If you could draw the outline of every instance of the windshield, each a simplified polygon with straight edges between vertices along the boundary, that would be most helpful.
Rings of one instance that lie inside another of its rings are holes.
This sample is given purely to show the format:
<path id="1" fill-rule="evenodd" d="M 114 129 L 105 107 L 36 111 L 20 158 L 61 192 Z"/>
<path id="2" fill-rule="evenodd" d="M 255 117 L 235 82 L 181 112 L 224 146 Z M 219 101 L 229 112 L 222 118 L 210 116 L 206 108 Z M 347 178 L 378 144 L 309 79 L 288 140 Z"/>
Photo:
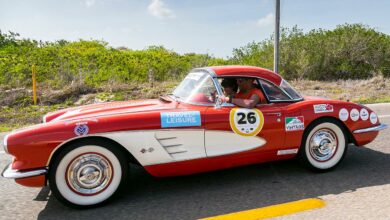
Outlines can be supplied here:
<path id="1" fill-rule="evenodd" d="M 181 101 L 189 103 L 193 103 L 205 105 L 210 104 L 214 104 L 217 93 L 215 86 L 211 77 L 207 72 L 190 72 L 173 92 L 173 95 Z"/>
<path id="2" fill-rule="evenodd" d="M 280 87 L 291 96 L 291 98 L 295 100 L 298 99 L 302 99 L 302 97 L 297 91 L 293 89 L 289 83 L 283 79 L 281 84 Z"/>

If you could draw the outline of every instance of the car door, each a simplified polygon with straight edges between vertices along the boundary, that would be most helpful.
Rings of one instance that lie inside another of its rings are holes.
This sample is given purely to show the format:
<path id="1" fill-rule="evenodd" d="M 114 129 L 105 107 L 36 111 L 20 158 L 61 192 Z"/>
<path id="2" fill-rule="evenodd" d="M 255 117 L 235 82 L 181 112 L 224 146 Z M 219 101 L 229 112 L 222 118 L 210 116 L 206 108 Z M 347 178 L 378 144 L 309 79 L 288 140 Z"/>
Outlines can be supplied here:
<path id="1" fill-rule="evenodd" d="M 221 108 L 215 108 L 211 107 L 207 109 L 205 116 L 205 147 L 207 156 L 210 157 L 225 155 L 238 153 L 246 151 L 251 151 L 252 155 L 258 153 L 275 150 L 283 145 L 285 136 L 284 123 L 283 119 L 284 117 L 283 107 L 286 105 L 282 103 L 272 103 L 270 104 L 262 104 L 252 109 L 243 108 L 228 104 L 223 105 Z"/>

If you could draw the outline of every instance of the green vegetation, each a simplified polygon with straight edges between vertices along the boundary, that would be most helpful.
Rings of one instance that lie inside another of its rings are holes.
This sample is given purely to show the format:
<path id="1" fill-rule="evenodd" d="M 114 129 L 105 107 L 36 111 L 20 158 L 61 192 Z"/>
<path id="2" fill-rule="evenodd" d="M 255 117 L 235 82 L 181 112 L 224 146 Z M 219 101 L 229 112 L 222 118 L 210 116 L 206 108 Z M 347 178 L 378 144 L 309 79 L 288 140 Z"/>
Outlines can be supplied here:
<path id="1" fill-rule="evenodd" d="M 22 87 L 31 85 L 31 68 L 32 64 L 36 64 L 37 76 L 37 81 L 42 85 L 52 88 L 59 88 L 74 83 L 81 83 L 95 88 L 105 84 L 126 83 L 134 81 L 143 82 L 150 80 L 159 81 L 164 81 L 183 77 L 189 70 L 195 67 L 212 65 L 227 64 L 226 60 L 214 58 L 208 55 L 202 54 L 188 54 L 180 55 L 161 46 L 152 46 L 144 50 L 136 51 L 124 48 L 115 49 L 108 46 L 107 42 L 97 41 L 86 41 L 82 40 L 75 42 L 70 42 L 63 40 L 52 42 L 40 42 L 28 39 L 18 39 L 18 34 L 13 33 L 5 34 L 0 32 L 0 85 L 9 88 Z"/>
<path id="2" fill-rule="evenodd" d="M 207 54 L 179 54 L 160 46 L 151 46 L 143 50 L 133 50 L 126 48 L 112 48 L 106 42 L 94 40 L 87 41 L 83 40 L 72 42 L 61 40 L 53 42 L 45 42 L 22 38 L 15 32 L 4 33 L 0 31 L 0 132 L 22 126 L 38 123 L 46 112 L 75 105 L 81 105 L 95 102 L 124 100 L 144 98 L 154 98 L 163 93 L 168 93 L 185 75 L 190 69 L 203 66 L 222 65 L 252 65 L 273 69 L 273 36 L 260 42 L 252 42 L 240 48 L 233 49 L 232 57 L 226 59 L 216 58 Z M 305 32 L 296 27 L 282 29 L 281 42 L 280 73 L 305 95 L 315 95 L 364 103 L 383 102 L 390 102 L 390 36 L 360 24 L 344 24 L 332 30 L 319 29 Z M 32 106 L 31 89 L 31 66 L 36 64 L 38 87 L 39 106 Z"/>
<path id="3" fill-rule="evenodd" d="M 281 47 L 280 64 L 280 72 L 285 78 L 290 79 L 327 80 L 350 79 L 366 79 L 377 75 L 390 76 L 390 36 L 379 32 L 367 26 L 356 24 L 347 24 L 338 26 L 335 30 L 328 30 L 318 29 L 305 33 L 296 27 L 282 30 L 280 46 Z M 258 43 L 254 41 L 243 47 L 234 50 L 232 61 L 238 64 L 244 64 L 272 68 L 273 64 L 273 41 L 271 38 Z"/>
<path id="4" fill-rule="evenodd" d="M 40 106 L 14 107 L 1 107 L 0 112 L 0 132 L 9 131 L 17 128 L 35 124 L 40 123 L 43 115 L 47 113 L 58 109 L 63 108 L 69 107 L 69 104 L 60 104 L 62 105 Z"/>
<path id="5" fill-rule="evenodd" d="M 37 106 L 32 106 L 32 91 L 25 89 L 3 90 L 0 94 L 0 132 L 13 130 L 13 129 L 30 125 L 36 124 L 41 122 L 43 115 L 49 112 L 77 105 L 84 105 L 99 102 L 116 101 L 142 99 L 155 98 L 162 94 L 170 93 L 175 85 L 177 85 L 177 81 L 158 82 L 158 86 L 152 86 L 152 83 L 137 83 L 106 85 L 96 89 L 93 89 L 84 85 L 71 85 L 58 90 L 52 90 L 48 89 L 42 92 L 39 96 L 39 101 Z"/>
<path id="6" fill-rule="evenodd" d="M 55 42 L 45 42 L 22 38 L 15 32 L 4 33 L 0 32 L 0 86 L 10 88 L 30 86 L 31 82 L 31 65 L 36 63 L 39 84 L 55 88 L 59 88 L 74 83 L 82 83 L 91 87 L 96 88 L 106 84 L 153 81 L 164 81 L 182 78 L 190 69 L 203 66 L 233 64 L 244 64 L 272 68 L 273 58 L 273 42 L 272 37 L 260 42 L 252 42 L 240 48 L 234 49 L 232 57 L 227 59 L 215 58 L 207 54 L 179 54 L 160 46 L 151 46 L 143 50 L 133 50 L 125 48 L 112 48 L 106 42 L 93 40 L 89 41 L 81 40 L 74 42 L 59 40 Z M 281 53 L 280 74 L 289 79 L 329 80 L 346 79 L 365 79 L 377 75 L 390 76 L 390 36 L 379 32 L 367 26 L 356 24 L 344 24 L 333 30 L 313 30 L 306 33 L 296 27 L 290 29 L 284 28 L 281 37 Z"/>

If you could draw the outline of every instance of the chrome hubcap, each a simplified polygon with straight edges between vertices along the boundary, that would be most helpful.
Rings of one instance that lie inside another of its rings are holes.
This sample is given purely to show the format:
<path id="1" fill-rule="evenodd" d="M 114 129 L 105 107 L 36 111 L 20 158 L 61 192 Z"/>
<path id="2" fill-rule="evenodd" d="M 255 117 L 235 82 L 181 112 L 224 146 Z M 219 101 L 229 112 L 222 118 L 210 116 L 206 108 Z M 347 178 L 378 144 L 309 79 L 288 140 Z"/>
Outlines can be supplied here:
<path id="1" fill-rule="evenodd" d="M 322 162 L 326 161 L 333 157 L 336 151 L 338 145 L 338 141 L 336 135 L 332 130 L 326 129 L 322 129 L 315 132 L 310 139 L 309 143 L 310 145 L 309 147 L 311 156 L 316 160 Z"/>
<path id="2" fill-rule="evenodd" d="M 88 153 L 75 158 L 69 166 L 67 170 L 67 181 L 69 185 L 72 189 L 78 193 L 83 194 L 90 195 L 99 193 L 105 189 L 109 185 L 112 175 L 112 167 L 109 161 L 104 157 L 98 154 Z"/>

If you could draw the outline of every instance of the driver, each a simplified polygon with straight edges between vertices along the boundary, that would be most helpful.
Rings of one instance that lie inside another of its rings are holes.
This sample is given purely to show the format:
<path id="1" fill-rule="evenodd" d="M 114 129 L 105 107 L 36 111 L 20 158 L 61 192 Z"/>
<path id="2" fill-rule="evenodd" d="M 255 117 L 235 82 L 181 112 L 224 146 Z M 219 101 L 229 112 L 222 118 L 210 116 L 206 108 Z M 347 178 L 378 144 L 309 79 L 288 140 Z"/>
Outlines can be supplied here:
<path id="1" fill-rule="evenodd" d="M 236 80 L 239 90 L 239 92 L 234 95 L 230 95 L 222 97 L 222 100 L 228 103 L 232 103 L 238 106 L 248 108 L 253 108 L 258 104 L 262 103 L 266 103 L 266 100 L 261 90 L 255 87 L 253 83 L 254 79 L 252 78 L 237 78 L 237 80 Z"/>

